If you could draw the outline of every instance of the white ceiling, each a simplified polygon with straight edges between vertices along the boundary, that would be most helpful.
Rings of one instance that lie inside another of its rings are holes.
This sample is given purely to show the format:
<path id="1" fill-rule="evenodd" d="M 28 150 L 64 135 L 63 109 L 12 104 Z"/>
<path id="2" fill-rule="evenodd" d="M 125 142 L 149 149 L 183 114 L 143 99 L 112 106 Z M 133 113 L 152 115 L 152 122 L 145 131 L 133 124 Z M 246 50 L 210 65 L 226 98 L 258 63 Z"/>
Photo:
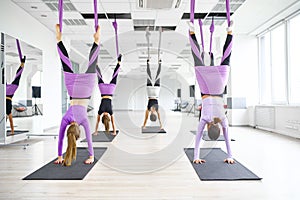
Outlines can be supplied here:
<path id="1" fill-rule="evenodd" d="M 190 0 L 181 0 L 179 8 L 163 9 L 150 9 L 138 8 L 138 0 L 98 0 L 98 13 L 130 13 L 132 19 L 119 19 L 118 22 L 120 53 L 124 54 L 123 69 L 123 73 L 136 72 L 136 74 L 143 70 L 146 60 L 138 57 L 145 56 L 146 49 L 139 46 L 146 43 L 145 35 L 145 31 L 134 31 L 133 20 L 140 19 L 150 19 L 155 20 L 155 26 L 176 26 L 176 31 L 164 31 L 162 35 L 162 52 L 163 66 L 175 68 L 171 66 L 177 65 L 177 73 L 188 73 L 193 71 L 189 69 L 192 65 L 192 59 L 189 50 L 190 48 L 187 33 L 188 28 L 186 24 L 186 20 L 181 20 L 183 13 L 189 13 L 190 7 Z M 244 2 L 238 9 L 233 16 L 236 25 L 234 30 L 239 34 L 255 34 L 255 30 L 283 10 L 283 9 L 300 0 L 231 0 L 232 6 L 240 2 Z M 79 13 L 93 13 L 93 0 L 69 0 L 75 7 L 77 11 L 69 12 L 64 12 L 64 19 L 80 19 L 85 20 L 87 25 L 75 26 L 68 26 L 63 23 L 63 35 L 71 40 L 71 50 L 70 55 L 73 60 L 81 64 L 85 64 L 90 46 L 86 45 L 93 41 L 92 35 L 94 32 L 94 19 L 84 19 L 81 14 Z M 58 2 L 58 0 L 11 0 L 15 3 L 29 13 L 52 31 L 54 31 L 55 24 L 58 23 L 58 15 L 57 11 L 52 11 L 44 2 Z M 111 24 L 113 20 L 103 19 L 99 19 L 99 24 L 101 27 L 101 52 L 98 61 L 101 67 L 103 67 L 115 64 L 115 49 L 114 30 Z M 212 11 L 216 5 L 220 2 L 224 4 L 225 0 L 196 0 L 195 13 L 205 12 L 208 13 Z M 153 51 L 157 51 L 158 39 L 158 32 L 152 32 L 151 39 Z M 225 24 L 216 27 L 215 38 L 224 33 Z M 209 26 L 205 26 L 205 39 L 209 39 L 208 33 Z M 171 1 L 169 0 L 147 0 L 155 2 Z M 157 54 L 153 53 L 152 58 L 157 58 Z M 156 63 L 156 60 L 150 61 Z"/>
<path id="2" fill-rule="evenodd" d="M 37 65 L 38 69 L 42 71 L 41 66 L 42 68 L 42 52 L 41 50 L 26 43 L 22 41 L 19 41 L 20 43 L 21 50 L 22 54 L 26 56 L 26 66 Z M 8 67 L 17 67 L 20 65 L 20 61 L 18 51 L 17 49 L 16 38 L 12 37 L 8 35 L 5 35 L 5 42 L 6 54 L 5 59 L 7 68 Z"/>

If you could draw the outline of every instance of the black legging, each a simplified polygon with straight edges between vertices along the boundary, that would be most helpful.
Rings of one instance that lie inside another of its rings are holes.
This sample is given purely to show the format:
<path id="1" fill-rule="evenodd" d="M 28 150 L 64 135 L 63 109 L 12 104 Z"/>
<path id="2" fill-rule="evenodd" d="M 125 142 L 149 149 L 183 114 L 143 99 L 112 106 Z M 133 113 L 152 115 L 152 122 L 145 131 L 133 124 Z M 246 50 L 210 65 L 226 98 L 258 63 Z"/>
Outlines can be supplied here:
<path id="1" fill-rule="evenodd" d="M 117 82 L 118 73 L 116 72 L 119 70 L 120 66 L 119 62 L 118 62 L 114 70 L 111 81 L 110 80 L 110 84 L 116 84 Z M 96 69 L 98 74 L 97 78 L 98 76 L 98 84 L 103 83 L 104 83 L 104 82 L 101 76 L 102 76 L 101 73 L 100 69 L 97 64 Z"/>
<path id="2" fill-rule="evenodd" d="M 96 68 L 97 60 L 96 58 L 95 61 L 89 65 L 85 73 L 94 73 L 96 72 Z M 67 56 L 65 57 L 69 58 L 68 53 L 62 41 L 61 40 L 58 44 L 59 49 L 60 49 L 64 56 Z M 61 61 L 64 73 L 65 72 L 74 73 L 72 68 L 70 68 L 61 58 Z M 89 58 L 90 60 L 96 50 L 98 46 L 96 43 L 93 43 L 93 45 L 90 51 Z"/>
<path id="3" fill-rule="evenodd" d="M 153 86 L 152 81 L 151 71 L 150 68 L 149 61 L 147 61 L 147 76 L 148 74 L 147 81 L 147 86 Z M 155 78 L 155 82 L 154 86 L 160 86 L 160 79 L 159 75 L 160 77 L 161 67 L 161 61 L 159 61 L 159 63 L 157 73 Z"/>

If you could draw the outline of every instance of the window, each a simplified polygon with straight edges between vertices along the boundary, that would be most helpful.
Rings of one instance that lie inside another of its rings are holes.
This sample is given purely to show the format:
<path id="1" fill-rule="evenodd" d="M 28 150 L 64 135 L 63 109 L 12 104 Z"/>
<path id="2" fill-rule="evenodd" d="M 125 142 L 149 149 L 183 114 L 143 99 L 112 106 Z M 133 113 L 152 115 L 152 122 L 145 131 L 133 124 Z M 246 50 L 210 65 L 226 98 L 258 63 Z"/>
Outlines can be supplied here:
<path id="1" fill-rule="evenodd" d="M 260 94 L 260 100 L 262 104 L 268 104 L 272 103 L 271 100 L 271 53 L 270 36 L 270 32 L 269 32 L 260 38 L 260 62 L 261 67 L 260 76 L 260 87 L 261 85 Z"/>
<path id="2" fill-rule="evenodd" d="M 300 50 L 300 15 L 298 14 L 297 16 L 285 21 L 284 23 L 279 24 L 276 28 L 269 30 L 263 35 L 259 37 L 259 52 L 260 72 L 260 76 L 259 80 L 260 84 L 260 104 L 300 104 L 300 81 L 299 77 L 300 71 L 300 62 L 298 57 Z"/>
<path id="3" fill-rule="evenodd" d="M 290 68 L 289 69 L 289 82 L 290 86 L 289 90 L 290 94 L 290 103 L 293 104 L 300 104 L 300 77 L 299 79 L 300 71 L 300 58 L 299 60 L 300 52 L 300 36 L 299 38 L 300 30 L 300 15 L 298 15 L 290 20 L 289 33 L 289 64 Z"/>
<path id="4" fill-rule="evenodd" d="M 271 31 L 271 57 L 272 85 L 272 102 L 278 104 L 283 104 L 287 102 L 286 94 L 286 65 L 285 36 L 285 28 L 284 24 L 283 24 Z"/>

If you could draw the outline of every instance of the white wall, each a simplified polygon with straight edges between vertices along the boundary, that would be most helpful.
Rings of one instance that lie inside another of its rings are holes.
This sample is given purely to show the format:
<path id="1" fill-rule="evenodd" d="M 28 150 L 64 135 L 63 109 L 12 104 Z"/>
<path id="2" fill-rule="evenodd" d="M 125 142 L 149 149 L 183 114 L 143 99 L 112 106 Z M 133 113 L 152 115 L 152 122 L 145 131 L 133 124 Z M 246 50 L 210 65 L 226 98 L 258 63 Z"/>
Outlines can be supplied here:
<path id="1" fill-rule="evenodd" d="M 115 110 L 145 110 L 148 100 L 147 101 L 146 83 L 146 79 L 133 79 L 125 77 L 126 78 L 119 78 L 113 101 L 113 106 Z M 161 89 L 160 93 L 159 100 L 160 107 L 165 110 L 169 110 L 174 109 L 175 104 L 174 103 L 175 98 L 177 98 L 177 88 L 180 88 L 180 83 L 175 79 L 170 79 L 163 76 L 161 79 Z"/>
<path id="2" fill-rule="evenodd" d="M 298 138 L 300 138 L 300 107 L 298 106 L 284 106 L 264 105 L 257 105 L 259 106 L 251 107 L 248 110 L 248 111 L 253 122 L 253 124 L 248 124 L 251 126 L 261 129 L 293 137 Z M 271 112 L 265 111 L 263 118 L 264 120 L 260 119 L 255 118 L 262 116 L 260 115 L 255 114 L 256 110 L 260 109 L 261 111 L 261 108 L 268 110 L 271 108 L 275 112 Z M 274 124 L 273 127 L 270 127 L 270 124 Z"/>
<path id="3" fill-rule="evenodd" d="M 23 41 L 42 50 L 43 54 L 43 78 L 42 89 L 43 111 L 43 130 L 54 126 L 58 126 L 60 122 L 61 116 L 61 70 L 61 66 L 56 48 L 56 44 L 55 35 L 43 25 L 27 13 L 12 2 L 10 1 L 1 1 L 0 12 L 0 31 L 10 35 Z M 26 56 L 26 51 L 22 53 Z"/>

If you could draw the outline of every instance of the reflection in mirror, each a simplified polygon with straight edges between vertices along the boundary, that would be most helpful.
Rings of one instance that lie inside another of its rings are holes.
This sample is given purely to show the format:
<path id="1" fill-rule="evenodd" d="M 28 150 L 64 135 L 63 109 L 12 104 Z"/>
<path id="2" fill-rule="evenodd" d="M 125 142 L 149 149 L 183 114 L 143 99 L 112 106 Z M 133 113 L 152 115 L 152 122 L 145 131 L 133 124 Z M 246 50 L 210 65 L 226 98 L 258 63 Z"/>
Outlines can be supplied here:
<path id="1" fill-rule="evenodd" d="M 5 74 L 6 78 L 6 128 L 7 130 L 6 137 L 14 136 L 14 141 L 16 141 L 17 136 L 21 135 L 26 136 L 26 133 L 38 132 L 42 132 L 42 116 L 41 118 L 43 108 L 41 92 L 42 74 L 42 52 L 41 50 L 22 41 L 19 41 L 20 46 L 19 51 L 17 45 L 16 38 L 6 35 L 5 36 L 5 66 L 6 70 Z M 22 55 L 22 60 L 20 60 L 20 55 Z"/>

